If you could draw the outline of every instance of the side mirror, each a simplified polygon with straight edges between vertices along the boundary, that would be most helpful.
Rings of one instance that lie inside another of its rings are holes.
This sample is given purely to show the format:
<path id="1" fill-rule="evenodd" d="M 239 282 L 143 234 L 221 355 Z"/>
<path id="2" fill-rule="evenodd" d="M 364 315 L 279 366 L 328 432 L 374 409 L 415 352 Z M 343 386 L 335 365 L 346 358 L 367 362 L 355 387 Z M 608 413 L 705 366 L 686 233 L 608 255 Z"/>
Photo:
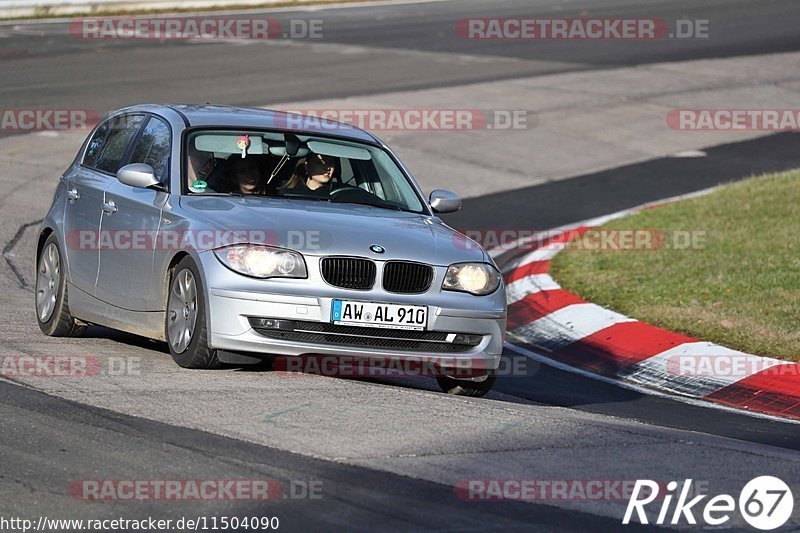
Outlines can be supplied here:
<path id="1" fill-rule="evenodd" d="M 458 211 L 462 206 L 462 201 L 458 195 L 448 190 L 440 189 L 430 192 L 429 202 L 434 212 L 439 213 L 450 213 Z"/>
<path id="2" fill-rule="evenodd" d="M 161 183 L 156 177 L 151 165 L 139 163 L 125 165 L 118 171 L 116 177 L 121 183 L 138 188 L 148 188 Z"/>

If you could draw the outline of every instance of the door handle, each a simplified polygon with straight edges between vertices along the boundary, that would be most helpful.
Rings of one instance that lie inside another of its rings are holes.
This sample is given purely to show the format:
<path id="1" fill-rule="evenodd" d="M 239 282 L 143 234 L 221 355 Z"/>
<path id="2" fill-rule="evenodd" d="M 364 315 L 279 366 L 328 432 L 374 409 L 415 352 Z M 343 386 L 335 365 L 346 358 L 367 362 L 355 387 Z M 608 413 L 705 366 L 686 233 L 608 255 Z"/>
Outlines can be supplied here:
<path id="1" fill-rule="evenodd" d="M 71 201 L 75 201 L 79 199 L 80 195 L 76 188 L 73 187 L 67 191 L 67 198 Z"/>
<path id="2" fill-rule="evenodd" d="M 118 208 L 117 207 L 113 201 L 107 201 L 109 202 L 104 202 L 102 210 L 107 214 L 112 214 L 116 212 L 117 212 Z"/>

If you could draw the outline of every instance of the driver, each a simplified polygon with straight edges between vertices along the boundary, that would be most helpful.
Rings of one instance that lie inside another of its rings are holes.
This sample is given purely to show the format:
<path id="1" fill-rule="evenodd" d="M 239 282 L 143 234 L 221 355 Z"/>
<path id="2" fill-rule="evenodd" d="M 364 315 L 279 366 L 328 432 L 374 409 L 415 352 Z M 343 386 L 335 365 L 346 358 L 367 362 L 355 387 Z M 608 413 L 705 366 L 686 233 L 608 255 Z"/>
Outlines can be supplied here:
<path id="1" fill-rule="evenodd" d="M 311 154 L 296 166 L 293 174 L 282 188 L 306 191 L 313 191 L 317 193 L 328 193 L 331 189 L 331 181 L 335 168 L 335 162 L 334 158 L 317 154 Z"/>

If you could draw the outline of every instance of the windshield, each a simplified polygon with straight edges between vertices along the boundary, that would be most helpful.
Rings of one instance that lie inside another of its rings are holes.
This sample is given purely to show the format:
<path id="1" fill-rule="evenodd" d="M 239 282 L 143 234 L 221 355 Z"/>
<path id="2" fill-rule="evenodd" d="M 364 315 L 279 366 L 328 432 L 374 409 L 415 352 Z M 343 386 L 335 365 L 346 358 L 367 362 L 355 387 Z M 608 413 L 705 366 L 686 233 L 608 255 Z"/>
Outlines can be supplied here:
<path id="1" fill-rule="evenodd" d="M 206 195 L 263 196 L 275 198 L 288 198 L 367 205 L 379 208 L 424 213 L 423 203 L 402 171 L 384 150 L 370 145 L 328 138 L 278 133 L 234 130 L 203 130 L 192 132 L 187 138 L 186 161 L 186 182 L 189 195 Z"/>

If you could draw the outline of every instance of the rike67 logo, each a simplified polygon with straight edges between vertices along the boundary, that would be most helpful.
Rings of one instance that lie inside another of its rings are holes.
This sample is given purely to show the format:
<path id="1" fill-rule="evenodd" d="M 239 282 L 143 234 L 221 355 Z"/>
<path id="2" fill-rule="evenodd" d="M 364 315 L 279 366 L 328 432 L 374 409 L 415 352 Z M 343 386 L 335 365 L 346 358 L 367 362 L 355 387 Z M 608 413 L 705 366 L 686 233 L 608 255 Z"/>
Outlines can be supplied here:
<path id="1" fill-rule="evenodd" d="M 793 510 L 794 498 L 788 485 L 780 479 L 772 476 L 760 476 L 749 481 L 739 494 L 738 501 L 731 495 L 721 494 L 707 499 L 708 495 L 692 495 L 692 479 L 686 479 L 682 485 L 675 481 L 667 483 L 665 493 L 660 492 L 664 484 L 651 480 L 637 480 L 630 498 L 622 523 L 629 524 L 635 512 L 640 524 L 650 524 L 645 506 L 658 501 L 653 507 L 658 508 L 658 513 L 654 523 L 660 525 L 668 524 L 676 525 L 684 521 L 691 525 L 697 524 L 696 513 L 701 517 L 704 523 L 711 526 L 720 526 L 729 522 L 738 505 L 738 512 L 749 525 L 760 530 L 773 530 L 785 524 L 791 516 Z"/>

